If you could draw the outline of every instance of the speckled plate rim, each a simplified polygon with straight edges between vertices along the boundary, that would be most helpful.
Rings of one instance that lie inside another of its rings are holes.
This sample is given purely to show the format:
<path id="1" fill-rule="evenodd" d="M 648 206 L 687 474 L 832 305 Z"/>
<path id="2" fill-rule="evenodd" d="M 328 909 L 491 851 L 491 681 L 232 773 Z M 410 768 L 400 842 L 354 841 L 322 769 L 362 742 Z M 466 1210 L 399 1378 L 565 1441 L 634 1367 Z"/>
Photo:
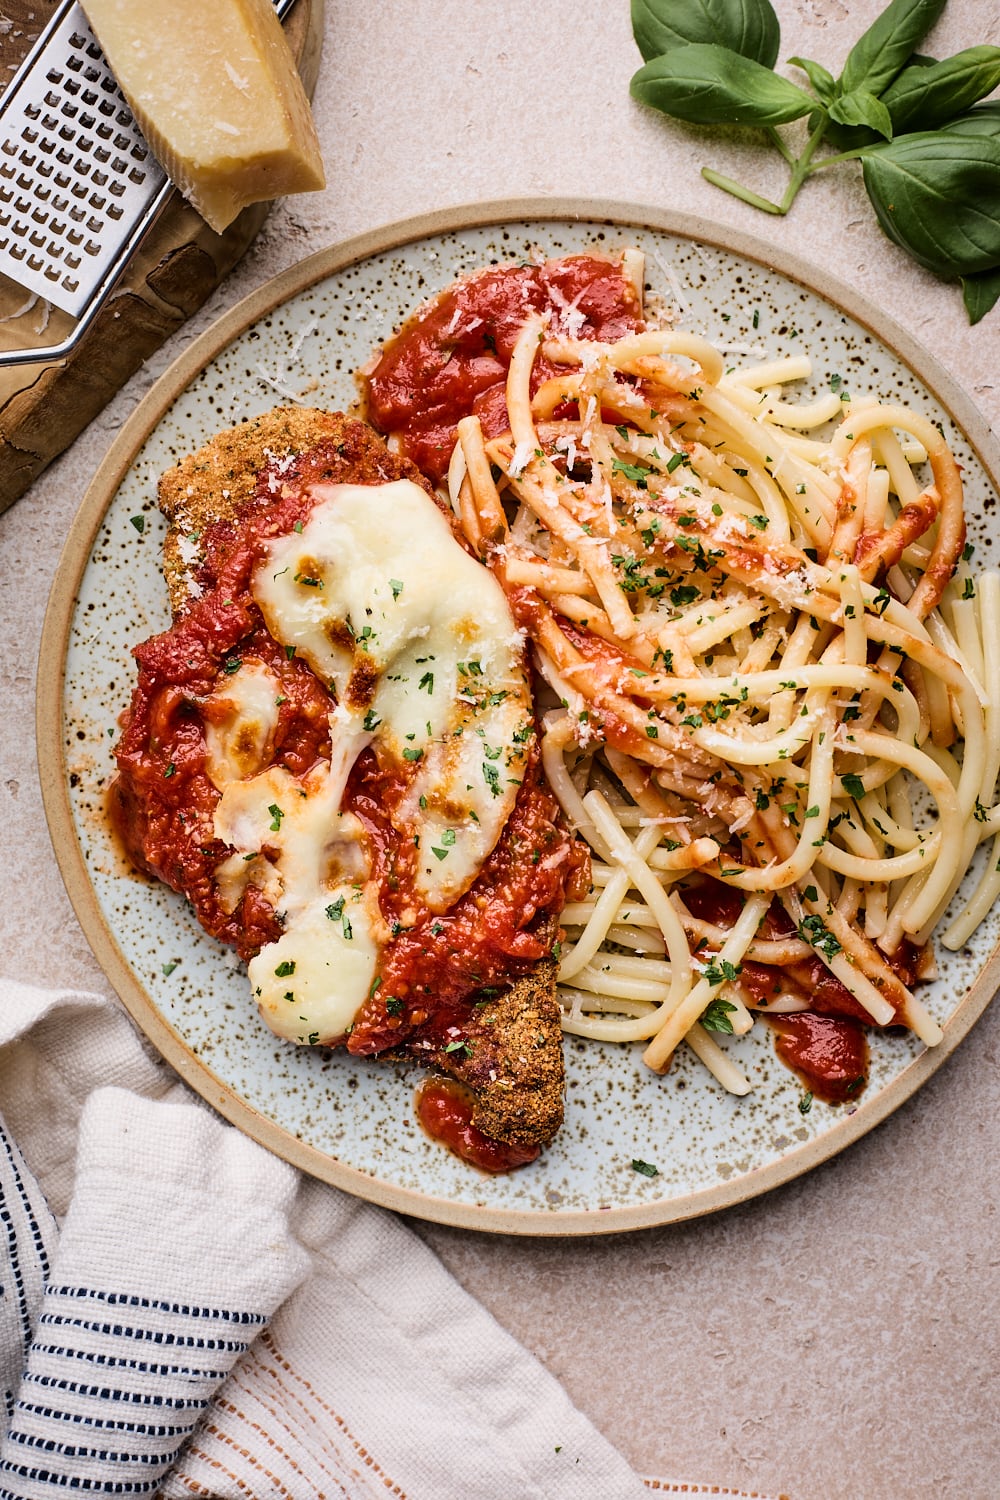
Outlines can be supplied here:
<path id="1" fill-rule="evenodd" d="M 855 290 L 790 253 L 733 228 L 700 218 L 618 201 L 526 198 L 483 202 L 446 209 L 384 226 L 316 253 L 274 277 L 223 314 L 173 361 L 127 419 L 97 470 L 69 530 L 54 578 L 42 631 L 36 695 L 36 734 L 43 804 L 56 857 L 70 901 L 97 960 L 134 1021 L 164 1060 L 223 1117 L 292 1165 L 355 1196 L 411 1216 L 463 1228 L 532 1236 L 596 1235 L 652 1227 L 712 1213 L 760 1195 L 822 1164 L 873 1129 L 915 1093 L 959 1045 L 1000 987 L 1000 944 L 992 953 L 946 1023 L 943 1043 L 920 1054 L 881 1090 L 824 1133 L 763 1166 L 703 1190 L 645 1204 L 554 1213 L 461 1203 L 387 1182 L 340 1162 L 268 1119 L 201 1060 L 157 1008 L 128 965 L 100 909 L 77 834 L 70 803 L 62 733 L 67 648 L 78 591 L 103 519 L 140 448 L 169 408 L 201 370 L 246 329 L 316 283 L 369 258 L 429 237 L 513 222 L 581 222 L 599 228 L 632 226 L 662 232 L 746 258 L 801 286 L 861 324 L 904 363 L 966 437 L 991 483 L 1000 491 L 1000 449 L 975 406 L 926 349 Z"/>

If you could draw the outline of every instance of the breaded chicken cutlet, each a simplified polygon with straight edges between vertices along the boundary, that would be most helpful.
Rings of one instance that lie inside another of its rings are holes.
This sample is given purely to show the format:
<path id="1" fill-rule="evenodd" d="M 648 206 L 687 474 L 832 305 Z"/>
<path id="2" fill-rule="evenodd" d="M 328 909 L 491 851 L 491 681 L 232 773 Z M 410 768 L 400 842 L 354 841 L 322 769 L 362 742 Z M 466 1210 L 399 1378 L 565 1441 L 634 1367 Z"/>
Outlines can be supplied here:
<path id="1" fill-rule="evenodd" d="M 161 477 L 158 502 L 170 525 L 164 547 L 164 572 L 175 622 L 173 629 L 136 649 L 140 677 L 117 751 L 120 772 L 114 789 L 120 823 L 137 863 L 187 896 L 206 930 L 234 946 L 250 965 L 284 939 L 286 896 L 270 864 L 281 833 L 265 834 L 258 853 L 232 849 L 218 827 L 219 788 L 211 781 L 211 748 L 222 703 L 256 672 L 280 707 L 265 726 L 244 721 L 240 733 L 249 777 L 295 776 L 305 787 L 331 756 L 329 720 L 346 707 L 295 650 L 272 639 L 251 592 L 252 567 L 266 549 L 309 531 L 309 517 L 334 486 L 371 486 L 375 499 L 403 480 L 433 494 L 412 463 L 389 452 L 370 427 L 343 414 L 289 407 L 276 409 L 222 432 Z M 377 967 L 393 977 L 392 994 L 381 994 L 382 975 L 377 973 L 367 1000 L 342 1035 L 303 1034 L 298 1041 L 345 1046 L 357 1054 L 414 1060 L 461 1083 L 471 1099 L 471 1125 L 491 1142 L 507 1143 L 524 1160 L 553 1138 L 563 1118 L 564 1069 L 554 964 L 548 957 L 558 935 L 558 915 L 581 870 L 581 858 L 541 774 L 536 742 L 524 754 L 513 813 L 470 886 L 446 911 L 421 913 L 415 901 L 401 907 L 393 883 L 410 838 L 377 742 L 360 753 L 347 781 L 347 802 L 367 833 L 388 940 Z M 244 861 L 236 903 L 219 875 Z M 346 924 L 342 894 L 325 907 L 339 933 Z M 272 830 L 279 830 L 285 817 L 274 793 Z M 297 963 L 285 958 L 273 971 L 292 976 Z M 301 577 L 318 599 L 324 579 Z M 447 829 L 435 854 L 440 860 L 450 853 Z M 495 798 L 494 760 L 483 765 Z"/>

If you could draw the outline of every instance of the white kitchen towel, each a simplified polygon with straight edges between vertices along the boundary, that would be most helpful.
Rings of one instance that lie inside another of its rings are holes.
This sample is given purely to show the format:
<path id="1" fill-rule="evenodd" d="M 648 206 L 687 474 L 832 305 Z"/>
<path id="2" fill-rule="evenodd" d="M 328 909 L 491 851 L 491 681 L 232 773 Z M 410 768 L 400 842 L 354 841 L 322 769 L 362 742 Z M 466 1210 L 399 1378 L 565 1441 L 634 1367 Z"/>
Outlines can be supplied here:
<path id="1" fill-rule="evenodd" d="M 467 1294 L 399 1218 L 301 1176 L 223 1122 L 148 1053 L 118 1003 L 97 995 L 39 990 L 0 979 L 0 1235 L 0 1333 L 7 1405 L 0 1461 L 0 1500 L 48 1500 L 69 1490 L 89 1495 L 211 1497 L 215 1500 L 383 1500 L 634 1500 L 648 1492 L 737 1494 L 714 1487 L 641 1480 L 572 1404 L 556 1381 Z"/>

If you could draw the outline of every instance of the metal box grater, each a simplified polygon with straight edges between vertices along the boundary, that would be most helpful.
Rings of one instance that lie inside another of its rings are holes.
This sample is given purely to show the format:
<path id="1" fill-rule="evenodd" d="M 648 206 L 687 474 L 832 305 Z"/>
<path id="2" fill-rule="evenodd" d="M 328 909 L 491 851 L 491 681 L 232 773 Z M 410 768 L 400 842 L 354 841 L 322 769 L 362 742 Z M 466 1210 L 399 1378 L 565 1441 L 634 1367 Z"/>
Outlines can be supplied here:
<path id="1" fill-rule="evenodd" d="M 64 340 L 51 346 L 0 351 L 0 368 L 61 356 L 73 349 L 110 293 L 129 257 L 174 189 L 142 136 L 78 2 L 64 0 L 0 98 L 0 274 L 78 321 Z M 295 0 L 274 0 L 281 19 Z"/>

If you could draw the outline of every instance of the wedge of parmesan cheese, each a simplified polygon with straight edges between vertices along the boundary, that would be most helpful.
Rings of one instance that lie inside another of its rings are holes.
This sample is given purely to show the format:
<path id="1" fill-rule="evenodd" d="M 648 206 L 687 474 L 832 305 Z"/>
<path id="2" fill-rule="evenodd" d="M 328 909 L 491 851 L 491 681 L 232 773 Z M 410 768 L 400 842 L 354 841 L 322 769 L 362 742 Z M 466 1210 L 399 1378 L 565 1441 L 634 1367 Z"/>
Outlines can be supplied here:
<path id="1" fill-rule="evenodd" d="M 144 136 L 169 177 L 213 229 L 220 232 L 250 203 L 322 188 L 325 182 L 320 149 L 310 107 L 271 0 L 83 0 L 83 8 Z"/>

